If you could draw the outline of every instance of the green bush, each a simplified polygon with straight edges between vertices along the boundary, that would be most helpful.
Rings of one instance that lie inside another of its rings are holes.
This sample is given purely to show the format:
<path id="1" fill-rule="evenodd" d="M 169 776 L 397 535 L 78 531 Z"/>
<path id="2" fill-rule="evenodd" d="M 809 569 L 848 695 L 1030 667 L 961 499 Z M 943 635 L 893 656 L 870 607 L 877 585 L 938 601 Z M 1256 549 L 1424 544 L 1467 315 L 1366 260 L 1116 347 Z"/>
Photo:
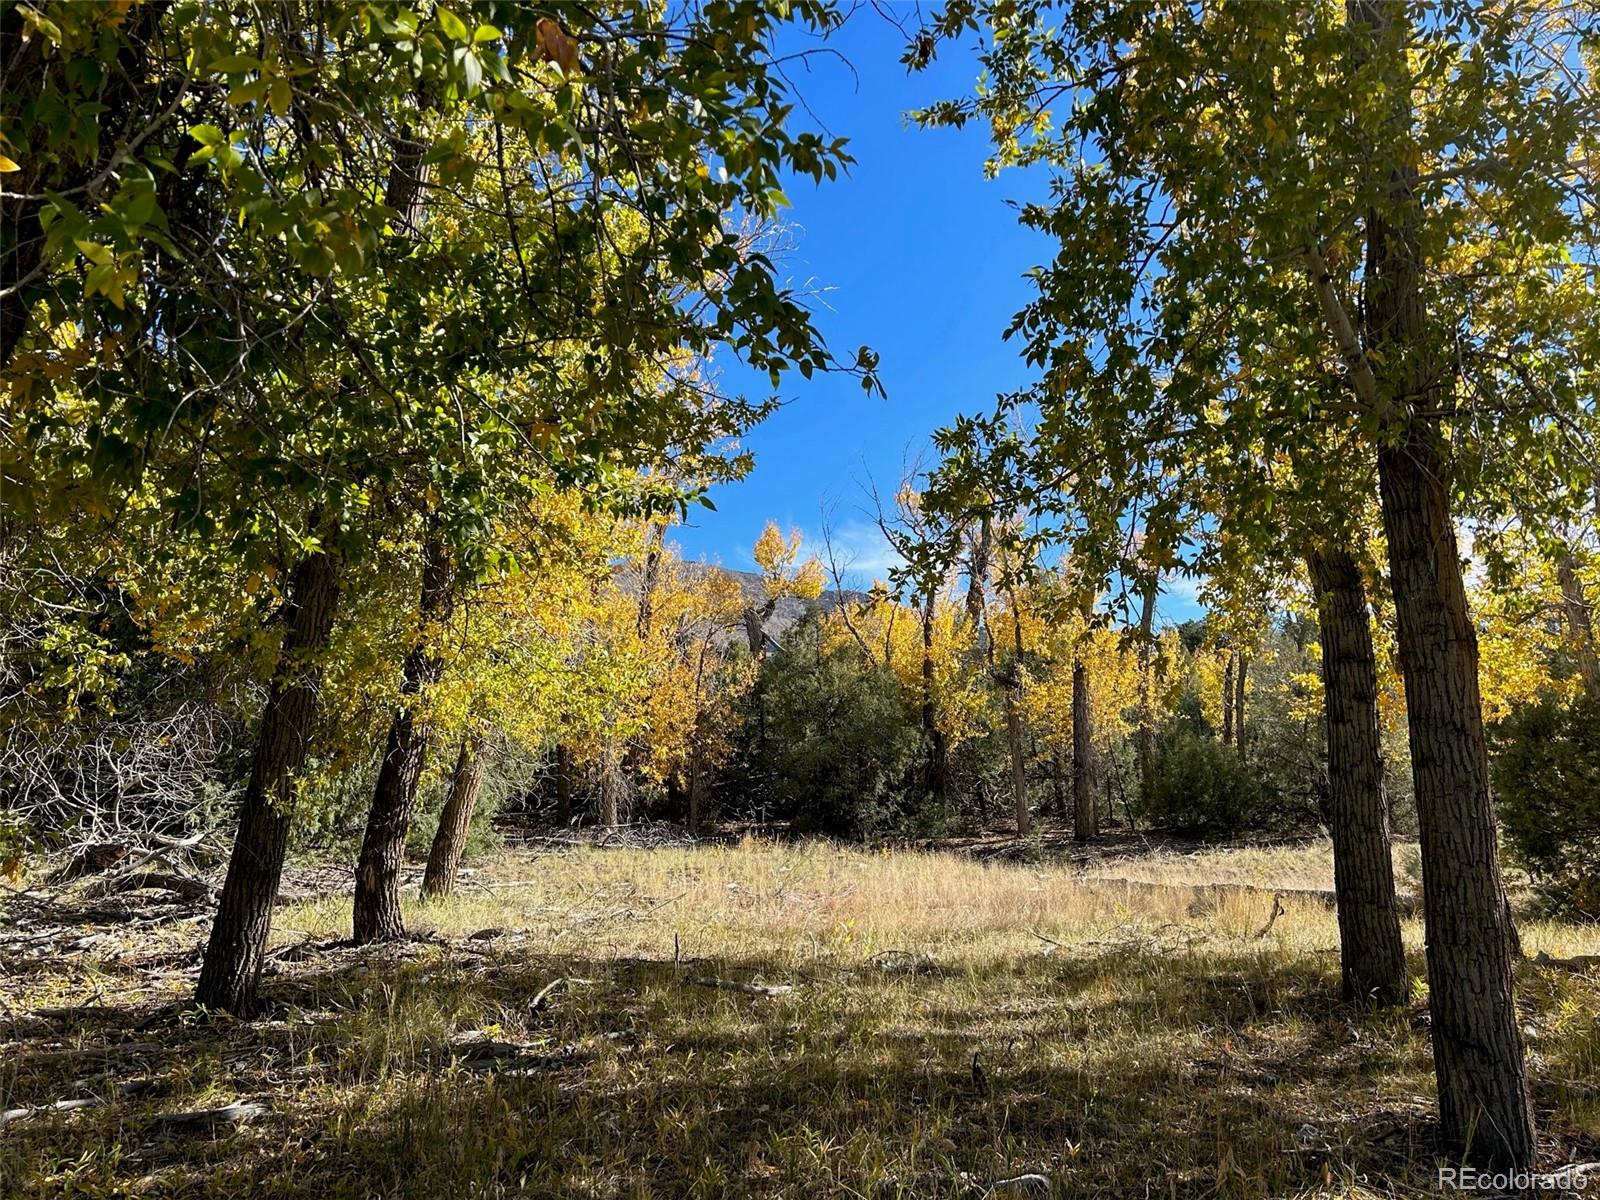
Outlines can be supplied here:
<path id="1" fill-rule="evenodd" d="M 851 838 L 871 837 L 915 828 L 924 816 L 916 781 L 921 744 L 917 713 L 909 706 L 896 676 L 871 664 L 852 646 L 819 655 L 814 621 L 800 623 L 765 663 L 744 725 L 750 745 L 743 757 L 767 768 L 759 782 L 779 815 L 789 818 L 797 831 Z"/>
<path id="2" fill-rule="evenodd" d="M 1267 794 L 1259 779 L 1232 749 L 1179 721 L 1166 730 L 1158 752 L 1153 787 L 1145 805 L 1144 818 L 1159 827 L 1194 836 L 1229 836 L 1265 824 L 1270 813 Z"/>
<path id="3" fill-rule="evenodd" d="M 1600 916 L 1600 700 L 1584 698 L 1566 705 L 1548 700 L 1521 708 L 1496 727 L 1494 741 L 1493 776 L 1511 859 L 1526 870 L 1558 908 L 1593 917 Z"/>

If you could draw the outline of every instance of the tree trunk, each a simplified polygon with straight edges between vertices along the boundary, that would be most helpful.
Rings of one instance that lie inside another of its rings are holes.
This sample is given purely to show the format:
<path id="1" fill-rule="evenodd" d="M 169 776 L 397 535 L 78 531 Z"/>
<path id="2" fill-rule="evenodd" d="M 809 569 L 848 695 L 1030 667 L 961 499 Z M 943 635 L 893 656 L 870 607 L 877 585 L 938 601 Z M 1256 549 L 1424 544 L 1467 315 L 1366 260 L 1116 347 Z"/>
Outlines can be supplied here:
<path id="1" fill-rule="evenodd" d="M 1222 720 L 1221 743 L 1226 746 L 1232 744 L 1234 731 L 1233 716 L 1235 658 L 1230 650 L 1227 660 L 1222 688 Z"/>
<path id="2" fill-rule="evenodd" d="M 614 741 L 607 740 L 603 748 L 599 768 L 599 804 L 598 821 L 601 826 L 612 827 L 620 823 L 621 816 L 620 777 L 621 773 L 618 753 Z"/>
<path id="3" fill-rule="evenodd" d="M 942 804 L 948 791 L 948 752 L 945 738 L 937 723 L 934 664 L 934 620 L 936 612 L 936 594 L 931 588 L 925 593 L 922 613 L 921 704 L 921 726 L 926 755 L 924 784 L 927 797 L 936 804 Z"/>
<path id="4" fill-rule="evenodd" d="M 1414 149 L 1403 144 L 1372 166 L 1385 173 L 1383 198 L 1366 213 L 1365 293 L 1358 336 L 1320 247 L 1307 246 L 1304 262 L 1328 332 L 1337 346 L 1352 390 L 1377 425 L 1379 484 L 1406 697 L 1422 856 L 1432 1036 L 1443 1142 L 1448 1153 L 1485 1165 L 1523 1167 L 1534 1157 L 1535 1136 L 1513 994 L 1512 951 L 1515 935 L 1502 883 L 1479 692 L 1476 636 L 1467 606 L 1449 501 L 1447 448 L 1440 430 L 1419 414 L 1449 409 L 1451 380 L 1432 343 L 1421 283 L 1424 271 Z M 1358 33 L 1352 70 L 1375 74 L 1383 87 L 1372 92 L 1392 107 L 1390 127 L 1410 133 L 1415 124 L 1408 63 L 1409 11 L 1395 0 L 1347 0 L 1348 20 Z"/>
<path id="5" fill-rule="evenodd" d="M 1008 684 L 1005 711 L 1008 743 L 1012 772 L 1013 795 L 1018 838 L 1027 837 L 1031 832 L 1031 812 L 1029 802 L 1023 725 L 1021 707 L 1020 663 L 1014 665 L 1014 681 Z"/>
<path id="6" fill-rule="evenodd" d="M 1141 801 L 1147 803 L 1154 786 L 1155 764 L 1155 732 L 1154 728 L 1152 663 L 1153 627 L 1157 595 L 1156 582 L 1152 579 L 1145 588 L 1142 599 L 1140 622 L 1139 670 L 1140 674 L 1137 741 Z"/>
<path id="7" fill-rule="evenodd" d="M 481 736 L 469 732 L 463 738 L 451 781 L 449 796 L 443 809 L 427 863 L 421 890 L 423 897 L 443 897 L 452 892 L 479 793 L 485 766 Z"/>
<path id="8" fill-rule="evenodd" d="M 1447 446 L 1438 427 L 1414 412 L 1448 409 L 1450 378 L 1434 351 L 1421 283 L 1425 267 L 1420 239 L 1415 160 L 1401 153 L 1389 164 L 1383 200 L 1367 212 L 1363 345 L 1351 361 L 1355 384 L 1377 402 L 1379 483 L 1407 708 L 1421 846 L 1432 1034 L 1443 1140 L 1449 1152 L 1486 1165 L 1524 1167 L 1533 1161 L 1535 1136 L 1513 990 L 1512 951 L 1515 935 L 1502 882 L 1479 689 L 1476 633 L 1468 610 L 1449 499 Z M 1395 0 L 1348 0 L 1350 20 L 1371 39 L 1357 50 L 1375 62 L 1398 128 L 1414 127 L 1407 60 L 1408 10 Z"/>
<path id="9" fill-rule="evenodd" d="M 1592 623 L 1592 611 L 1581 579 L 1577 573 L 1574 555 L 1566 554 L 1557 566 L 1558 581 L 1561 589 L 1564 615 L 1568 626 L 1572 652 L 1586 693 L 1592 697 L 1600 697 L 1600 659 L 1597 655 Z"/>
<path id="10" fill-rule="evenodd" d="M 402 938 L 405 932 L 399 897 L 399 875 L 431 732 L 426 710 L 417 698 L 440 678 L 443 662 L 432 643 L 439 625 L 448 618 L 453 596 L 454 564 L 442 539 L 431 533 L 425 545 L 418 639 L 409 652 L 403 665 L 401 689 L 402 701 L 393 716 L 357 864 L 353 919 L 354 939 L 357 944 Z"/>
<path id="11" fill-rule="evenodd" d="M 1066 752 L 1058 746 L 1053 749 L 1051 760 L 1051 776 L 1052 798 L 1056 815 L 1064 820 L 1070 815 L 1066 797 L 1065 782 L 1068 772 L 1067 757 Z"/>
<path id="12" fill-rule="evenodd" d="M 572 775 L 573 767 L 571 750 L 565 743 L 555 746 L 555 764 L 554 764 L 558 822 L 563 828 L 570 827 L 573 818 L 572 801 Z"/>
<path id="13" fill-rule="evenodd" d="M 1478 686 L 1477 642 L 1466 601 L 1440 455 L 1433 438 L 1414 433 L 1400 444 L 1380 451 L 1380 480 L 1407 705 L 1421 843 L 1433 1042 L 1442 1127 L 1447 1146 L 1477 1162 L 1522 1166 L 1532 1161 L 1535 1137 L 1525 1077 L 1524 1050 L 1514 1003 L 1511 952 L 1514 936 L 1502 882 Z"/>
<path id="14" fill-rule="evenodd" d="M 706 804 L 707 778 L 701 737 L 697 737 L 695 745 L 691 748 L 689 762 L 687 794 L 689 832 L 693 835 L 698 835 L 704 820 Z"/>
<path id="15" fill-rule="evenodd" d="M 1084 662 L 1079 659 L 1074 662 L 1072 701 L 1073 741 L 1073 759 L 1072 768 L 1074 803 L 1073 824 L 1075 841 L 1083 842 L 1096 840 L 1100 837 L 1096 781 L 1094 768 L 1088 671 Z"/>
<path id="16" fill-rule="evenodd" d="M 646 538 L 636 625 L 638 636 L 642 639 L 647 639 L 652 630 L 654 598 L 657 589 L 663 552 L 666 524 L 661 519 L 650 522 Z"/>
<path id="17" fill-rule="evenodd" d="M 1245 717 L 1246 684 L 1249 661 L 1249 656 L 1241 651 L 1238 656 L 1238 663 L 1234 683 L 1234 707 L 1235 743 L 1239 758 L 1243 760 L 1246 755 Z"/>
<path id="18" fill-rule="evenodd" d="M 327 644 L 334 622 L 338 596 L 338 562 L 333 552 L 325 548 L 301 560 L 291 576 L 286 608 L 288 629 L 264 709 L 228 870 L 203 960 L 195 1000 L 204 1007 L 244 1014 L 252 1009 L 290 832 L 296 779 L 305 762 L 318 711 L 320 680 L 319 656 Z"/>
<path id="19" fill-rule="evenodd" d="M 1370 614 L 1358 565 L 1349 552 L 1331 545 L 1310 548 L 1305 558 L 1317 603 L 1324 686 L 1336 903 L 1340 934 L 1343 997 L 1347 1002 L 1397 1006 L 1409 1000 L 1409 984 L 1396 901 L 1381 753 L 1377 670 L 1370 629 Z"/>

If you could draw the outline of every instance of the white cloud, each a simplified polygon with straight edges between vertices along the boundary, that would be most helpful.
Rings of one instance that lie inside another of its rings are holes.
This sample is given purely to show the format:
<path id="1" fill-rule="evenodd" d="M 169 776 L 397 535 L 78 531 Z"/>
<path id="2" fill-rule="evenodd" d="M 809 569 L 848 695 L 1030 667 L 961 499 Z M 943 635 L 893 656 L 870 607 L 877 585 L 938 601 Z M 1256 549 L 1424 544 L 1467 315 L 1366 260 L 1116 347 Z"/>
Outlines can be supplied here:
<path id="1" fill-rule="evenodd" d="M 866 588 L 875 579 L 886 579 L 890 569 L 904 565 L 903 560 L 875 525 L 863 520 L 851 519 L 829 529 L 833 556 L 847 586 Z M 806 550 L 815 554 L 827 565 L 828 547 L 822 534 L 806 534 Z"/>

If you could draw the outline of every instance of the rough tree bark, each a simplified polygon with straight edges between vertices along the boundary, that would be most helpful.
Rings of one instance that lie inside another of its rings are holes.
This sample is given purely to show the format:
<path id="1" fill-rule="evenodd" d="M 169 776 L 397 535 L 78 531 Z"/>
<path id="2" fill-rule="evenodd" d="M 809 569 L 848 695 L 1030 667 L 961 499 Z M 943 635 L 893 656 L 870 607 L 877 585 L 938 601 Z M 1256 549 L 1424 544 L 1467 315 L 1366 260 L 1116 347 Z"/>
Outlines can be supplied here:
<path id="1" fill-rule="evenodd" d="M 443 662 L 431 642 L 439 625 L 448 618 L 454 593 L 454 562 L 440 536 L 431 533 L 425 543 L 418 637 L 402 665 L 401 702 L 394 713 L 357 863 L 353 916 L 354 941 L 359 944 L 402 938 L 405 932 L 399 897 L 399 874 L 431 733 L 429 721 L 419 695 L 439 680 Z"/>
<path id="2" fill-rule="evenodd" d="M 1600 659 L 1597 654 L 1592 622 L 1592 611 L 1573 555 L 1567 553 L 1558 564 L 1557 573 L 1562 595 L 1564 617 L 1568 626 L 1571 648 L 1585 691 L 1592 697 L 1600 697 Z"/>
<path id="3" fill-rule="evenodd" d="M 1305 559 L 1317 604 L 1322 656 L 1336 903 L 1340 933 L 1342 988 L 1346 1002 L 1397 1005 L 1407 1002 L 1410 990 L 1397 908 L 1383 781 L 1376 661 L 1371 636 L 1370 613 L 1358 564 L 1349 552 L 1329 545 L 1310 547 Z"/>
<path id="4" fill-rule="evenodd" d="M 1443 1140 L 1449 1151 L 1475 1163 L 1522 1167 L 1534 1159 L 1535 1135 L 1513 989 L 1512 948 L 1515 938 L 1501 876 L 1480 698 L 1476 631 L 1470 618 L 1450 505 L 1448 448 L 1439 426 L 1415 413 L 1447 411 L 1451 381 L 1432 344 L 1423 292 L 1415 159 L 1402 154 L 1390 165 L 1384 202 L 1366 213 L 1365 301 L 1361 311 L 1363 344 L 1341 345 L 1355 386 L 1379 420 L 1379 483 L 1406 700 L 1421 842 L 1432 1034 Z M 1371 57 L 1388 86 L 1396 127 L 1414 125 L 1407 62 L 1407 9 L 1397 0 L 1347 0 L 1351 24 L 1367 35 L 1360 51 Z M 1339 326 L 1325 267 L 1317 284 L 1325 313 Z"/>
<path id="5" fill-rule="evenodd" d="M 320 676 L 318 661 L 333 628 L 338 596 L 338 562 L 334 552 L 326 548 L 302 559 L 291 575 L 285 610 L 287 632 L 263 712 L 229 865 L 204 957 L 196 994 L 198 1004 L 245 1015 L 253 1006 L 289 837 L 296 778 L 304 764 L 317 717 Z"/>
<path id="6" fill-rule="evenodd" d="M 426 866 L 420 893 L 425 897 L 449 896 L 453 889 L 485 769 L 482 738 L 470 732 L 463 737 L 451 780 L 450 791 L 441 814 Z"/>
<path id="7" fill-rule="evenodd" d="M 1099 839 L 1098 791 L 1095 777 L 1088 673 L 1087 666 L 1080 658 L 1074 661 L 1072 700 L 1073 744 L 1072 772 L 1074 801 L 1073 818 L 1074 839 L 1081 842 Z"/>

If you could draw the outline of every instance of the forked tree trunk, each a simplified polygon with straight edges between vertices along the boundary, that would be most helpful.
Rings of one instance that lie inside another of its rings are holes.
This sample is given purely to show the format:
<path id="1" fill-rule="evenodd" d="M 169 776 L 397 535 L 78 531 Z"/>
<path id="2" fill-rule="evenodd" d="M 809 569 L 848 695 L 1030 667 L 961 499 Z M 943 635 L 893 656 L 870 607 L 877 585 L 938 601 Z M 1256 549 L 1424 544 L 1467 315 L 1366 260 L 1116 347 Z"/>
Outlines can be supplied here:
<path id="1" fill-rule="evenodd" d="M 1327 329 L 1336 343 L 1355 394 L 1378 427 L 1378 471 L 1407 710 L 1420 833 L 1432 1036 L 1443 1142 L 1448 1153 L 1480 1164 L 1523 1167 L 1534 1157 L 1535 1137 L 1513 992 L 1512 951 L 1515 937 L 1501 877 L 1479 690 L 1476 634 L 1468 611 L 1449 500 L 1447 450 L 1442 433 L 1423 413 L 1448 410 L 1450 377 L 1432 343 L 1421 283 L 1424 272 L 1415 155 L 1402 143 L 1385 165 L 1383 206 L 1367 210 L 1360 335 L 1318 245 L 1305 247 L 1305 265 Z M 1347 0 L 1349 22 L 1357 34 L 1352 70 L 1375 76 L 1384 85 L 1373 93 L 1392 107 L 1388 128 L 1409 133 L 1415 125 L 1408 61 L 1409 12 L 1399 0 Z"/>
<path id="2" fill-rule="evenodd" d="M 359 944 L 402 938 L 405 932 L 399 896 L 399 876 L 431 732 L 420 694 L 439 680 L 443 663 L 431 641 L 440 623 L 448 618 L 453 594 L 454 564 L 442 540 L 431 534 L 425 546 L 418 640 L 408 653 L 402 669 L 401 702 L 393 715 L 357 865 L 353 915 L 354 941 Z"/>
<path id="3" fill-rule="evenodd" d="M 1227 659 L 1222 687 L 1222 697 L 1223 719 L 1221 739 L 1223 745 L 1231 745 L 1233 738 L 1234 663 L 1234 654 L 1230 651 Z"/>
<path id="4" fill-rule="evenodd" d="M 1080 843 L 1099 839 L 1098 793 L 1094 764 L 1088 671 L 1085 663 L 1080 658 L 1074 662 L 1072 699 L 1073 749 L 1072 769 L 1074 802 L 1073 820 L 1074 838 Z"/>
<path id="5" fill-rule="evenodd" d="M 290 833 L 296 778 L 304 764 L 318 713 L 320 676 L 318 661 L 333 628 L 338 596 L 338 563 L 334 552 L 324 549 L 303 559 L 292 572 L 286 605 L 287 633 L 264 709 L 229 865 L 202 964 L 195 1000 L 205 1007 L 243 1014 L 252 1009 Z"/>
<path id="6" fill-rule="evenodd" d="M 1585 692 L 1592 697 L 1600 697 L 1600 659 L 1597 654 L 1592 622 L 1592 613 L 1574 556 L 1567 554 L 1558 564 L 1557 573 L 1562 595 L 1564 616 L 1568 626 L 1571 648 Z"/>
<path id="7" fill-rule="evenodd" d="M 1524 1167 L 1534 1159 L 1535 1135 L 1513 989 L 1512 952 L 1515 935 L 1502 881 L 1479 689 L 1477 635 L 1468 609 L 1450 505 L 1448 450 L 1439 427 L 1415 412 L 1448 409 L 1450 373 L 1439 363 L 1421 287 L 1424 273 L 1414 159 L 1402 154 L 1389 167 L 1383 204 L 1366 213 L 1365 303 L 1361 313 L 1365 348 L 1378 353 L 1347 358 L 1376 407 L 1380 423 L 1378 473 L 1407 710 L 1420 834 L 1432 1034 L 1442 1134 L 1447 1150 L 1477 1164 Z M 1408 11 L 1398 0 L 1348 0 L 1350 20 L 1370 38 L 1360 48 L 1385 84 L 1396 128 L 1414 126 L 1408 63 Z"/>
<path id="8" fill-rule="evenodd" d="M 449 794 L 443 809 L 427 863 L 421 890 L 423 897 L 440 897 L 449 895 L 453 889 L 475 808 L 485 768 L 482 738 L 474 733 L 468 733 L 463 738 L 451 779 Z"/>
<path id="9" fill-rule="evenodd" d="M 1336 906 L 1340 933 L 1342 992 L 1347 1003 L 1401 1005 L 1409 999 L 1409 984 L 1396 901 L 1383 780 L 1376 663 L 1371 635 L 1370 612 L 1359 567 L 1349 552 L 1329 545 L 1310 548 L 1305 559 L 1317 604 L 1324 687 Z"/>

